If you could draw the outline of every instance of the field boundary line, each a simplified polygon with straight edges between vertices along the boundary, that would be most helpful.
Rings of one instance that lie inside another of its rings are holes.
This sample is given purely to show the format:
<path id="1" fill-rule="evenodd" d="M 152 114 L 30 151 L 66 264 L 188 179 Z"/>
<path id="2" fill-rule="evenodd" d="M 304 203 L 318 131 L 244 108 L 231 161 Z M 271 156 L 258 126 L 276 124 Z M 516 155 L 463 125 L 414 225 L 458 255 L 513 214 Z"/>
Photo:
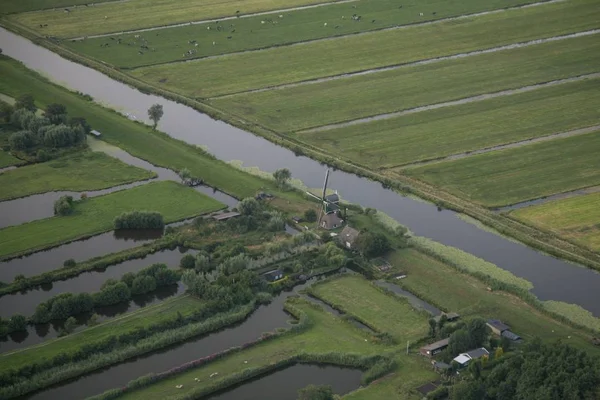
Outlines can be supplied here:
<path id="1" fill-rule="evenodd" d="M 546 43 L 594 35 L 600 33 L 600 28 L 583 31 L 545 38 L 532 40 L 524 42 L 519 42 L 501 46 L 438 57 L 415 61 L 383 66 L 369 69 L 352 72 L 296 82 L 270 86 L 213 96 L 207 99 L 221 99 L 243 94 L 251 94 L 269 91 L 281 90 L 306 85 L 323 83 L 331 81 L 384 72 L 410 67 L 430 64 L 445 61 L 459 59 L 502 51 L 517 49 Z M 147 66 L 132 68 L 138 69 L 151 67 L 155 65 L 147 65 Z M 156 65 L 161 65 L 180 63 L 174 62 L 164 63 Z M 191 62 L 196 61 L 199 59 L 182 61 L 181 62 Z M 241 53 L 252 52 L 246 51 Z M 218 56 L 210 56 L 213 58 Z"/>
<path id="2" fill-rule="evenodd" d="M 442 157 L 402 164 L 395 165 L 383 168 L 384 170 L 393 169 L 408 169 L 444 162 L 457 160 L 480 154 L 508 149 L 517 148 L 542 142 L 582 135 L 594 132 L 595 131 L 600 130 L 600 125 L 590 126 L 571 130 L 522 140 L 513 142 L 510 142 L 493 146 L 465 152 L 457 153 Z"/>
<path id="3" fill-rule="evenodd" d="M 519 209 L 525 208 L 531 206 L 538 206 L 554 200 L 562 200 L 571 198 L 595 193 L 600 192 L 600 185 L 592 185 L 568 191 L 556 193 L 528 200 L 495 208 L 491 210 L 498 213 L 504 213 Z"/>
<path id="4" fill-rule="evenodd" d="M 314 133 L 361 124 L 403 116 L 425 111 L 466 104 L 528 92 L 548 87 L 590 79 L 600 78 L 600 72 L 588 74 L 529 85 L 518 88 L 505 90 L 478 95 L 445 102 L 432 104 L 388 113 L 370 116 L 338 123 L 325 125 L 292 132 L 299 134 Z"/>
<path id="5" fill-rule="evenodd" d="M 65 38 L 68 40 L 76 40 L 91 39 L 121 35 L 140 33 L 187 26 L 207 24 L 217 22 L 235 20 L 239 19 L 265 15 L 269 15 L 286 12 L 300 11 L 306 9 L 318 8 L 331 5 L 351 3 L 361 1 L 359 0 L 334 0 L 326 2 L 275 10 L 268 10 L 254 13 L 235 15 L 237 16 L 227 16 L 203 20 L 190 21 L 186 22 L 166 25 L 161 25 L 152 27 L 126 31 L 113 32 L 101 34 L 77 37 Z M 545 0 L 545 2 L 563 2 L 568 0 Z M 121 2 L 128 1 L 130 0 L 116 0 L 115 2 Z"/>

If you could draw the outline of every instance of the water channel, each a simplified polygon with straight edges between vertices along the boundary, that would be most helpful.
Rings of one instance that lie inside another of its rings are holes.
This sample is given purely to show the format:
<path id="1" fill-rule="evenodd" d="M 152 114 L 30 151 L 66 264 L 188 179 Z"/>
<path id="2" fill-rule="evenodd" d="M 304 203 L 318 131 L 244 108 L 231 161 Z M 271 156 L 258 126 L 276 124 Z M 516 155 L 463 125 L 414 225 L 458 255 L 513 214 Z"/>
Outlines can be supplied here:
<path id="1" fill-rule="evenodd" d="M 281 167 L 290 169 L 294 177 L 301 179 L 308 187 L 320 187 L 325 167 L 318 162 L 304 156 L 296 156 L 293 152 L 247 132 L 211 118 L 188 107 L 157 96 L 144 94 L 135 89 L 114 80 L 97 71 L 67 60 L 25 39 L 0 28 L 0 46 L 5 54 L 22 62 L 27 66 L 70 88 L 90 95 L 98 102 L 109 105 L 118 111 L 136 116 L 140 120 L 146 120 L 146 111 L 152 104 L 159 103 L 164 106 L 164 116 L 160 123 L 159 128 L 173 137 L 195 145 L 205 146 L 217 157 L 224 160 L 241 160 L 247 166 L 256 166 L 265 171 L 272 172 Z M 534 286 L 533 293 L 543 300 L 557 300 L 577 304 L 600 316 L 600 275 L 596 272 L 538 252 L 522 244 L 511 241 L 460 219 L 456 213 L 448 210 L 438 211 L 434 205 L 410 198 L 384 188 L 376 182 L 340 171 L 334 171 L 330 177 L 331 187 L 339 190 L 343 198 L 349 201 L 381 210 L 410 228 L 414 233 L 463 250 L 491 262 L 532 282 Z"/>

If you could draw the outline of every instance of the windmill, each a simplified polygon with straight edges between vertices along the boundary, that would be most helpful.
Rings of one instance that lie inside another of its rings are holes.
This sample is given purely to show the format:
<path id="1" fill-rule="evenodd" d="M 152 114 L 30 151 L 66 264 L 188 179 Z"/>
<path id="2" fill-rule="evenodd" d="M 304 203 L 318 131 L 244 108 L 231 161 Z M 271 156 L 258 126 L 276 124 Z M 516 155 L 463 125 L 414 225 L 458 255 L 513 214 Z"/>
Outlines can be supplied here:
<path id="1" fill-rule="evenodd" d="M 310 196 L 320 201 L 322 204 L 318 219 L 318 226 L 322 225 L 321 224 L 321 220 L 324 215 L 329 214 L 335 212 L 339 209 L 339 196 L 337 193 L 329 195 L 326 194 L 328 181 L 330 171 L 327 168 L 321 197 L 317 196 L 312 193 L 308 191 L 306 193 Z"/>

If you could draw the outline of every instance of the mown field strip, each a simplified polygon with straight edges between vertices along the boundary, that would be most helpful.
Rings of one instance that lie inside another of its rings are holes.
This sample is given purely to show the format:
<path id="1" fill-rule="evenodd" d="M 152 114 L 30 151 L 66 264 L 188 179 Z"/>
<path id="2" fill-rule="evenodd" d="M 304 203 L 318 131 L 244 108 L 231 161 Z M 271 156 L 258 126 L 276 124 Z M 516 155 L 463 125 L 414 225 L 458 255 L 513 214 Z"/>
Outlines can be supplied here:
<path id="1" fill-rule="evenodd" d="M 558 36 L 542 39 L 538 39 L 481 50 L 421 60 L 413 62 L 376 68 L 357 72 L 338 75 L 311 80 L 257 89 L 241 92 L 211 97 L 210 100 L 232 97 L 242 94 L 250 94 L 276 90 L 287 89 L 305 85 L 309 85 L 373 74 L 383 72 L 391 71 L 403 68 L 429 64 L 442 61 L 454 60 L 469 57 L 526 47 L 555 41 L 592 35 L 600 33 L 599 28 L 587 31 Z"/>
<path id="2" fill-rule="evenodd" d="M 101 3 L 125 1 L 129 0 L 2 0 L 2 6 L 0 10 L 0 14 L 8 14 L 50 9 L 64 7 L 71 9 L 75 7 L 85 6 L 86 7 L 91 3 L 95 6 Z"/>
<path id="3" fill-rule="evenodd" d="M 531 200 L 522 202 L 507 206 L 497 208 L 494 210 L 500 213 L 513 211 L 536 206 L 544 204 L 549 202 L 566 199 L 579 196 L 600 192 L 600 186 L 592 186 L 581 189 L 560 193 Z"/>
<path id="4" fill-rule="evenodd" d="M 575 197 L 563 197 L 559 200 L 550 201 L 543 204 L 525 208 L 511 212 L 512 216 L 543 229 L 552 231 L 562 236 L 579 242 L 595 250 L 600 250 L 600 197 L 600 186 L 587 189 L 585 194 L 580 194 Z"/>
<path id="5" fill-rule="evenodd" d="M 188 61 L 193 59 L 215 57 L 277 46 L 289 46 L 302 45 L 317 40 L 329 40 L 346 35 L 360 35 L 374 30 L 400 29 L 413 24 L 425 24 L 437 21 L 446 21 L 450 18 L 465 18 L 464 14 L 472 16 L 483 15 L 490 12 L 481 10 L 501 11 L 512 6 L 522 7 L 524 2 L 532 0 L 492 0 L 484 3 L 476 0 L 461 1 L 457 0 L 408 0 L 399 8 L 397 0 L 379 0 L 375 2 L 357 0 L 356 2 L 312 5 L 290 14 L 285 10 L 271 11 L 237 18 L 233 21 L 226 19 L 196 22 L 175 27 L 158 27 L 115 35 L 101 35 L 96 38 L 64 42 L 67 47 L 86 55 L 120 67 L 131 68 L 177 61 Z M 352 20 L 351 15 L 361 14 L 361 21 Z M 271 14 L 278 14 L 272 18 L 263 17 Z M 545 3 L 528 4 L 524 6 L 540 5 Z M 216 25 L 206 26 L 210 21 Z M 554 2 L 565 0 L 550 0 Z"/>
<path id="6" fill-rule="evenodd" d="M 308 130 L 317 131 L 343 127 L 353 123 L 364 123 L 431 109 L 477 101 L 535 89 L 539 86 L 565 83 L 574 77 L 600 72 L 600 35 L 590 35 L 526 47 L 479 55 L 471 57 L 403 68 L 390 71 L 280 90 L 251 94 L 244 94 L 210 101 L 214 106 L 243 117 L 249 121 L 279 132 L 302 131 Z"/>
<path id="7" fill-rule="evenodd" d="M 437 159 L 454 154 L 476 150 L 597 125 L 600 120 L 600 79 L 586 79 L 508 96 L 498 97 L 482 101 L 414 113 L 395 118 L 314 133 L 292 134 L 294 138 L 373 169 L 386 168 L 422 161 Z"/>
<path id="8" fill-rule="evenodd" d="M 347 127 L 355 125 L 388 119 L 425 111 L 471 103 L 490 99 L 518 94 L 553 86 L 587 79 L 600 77 L 600 73 L 592 73 L 569 78 L 561 79 L 522 87 L 515 89 L 511 89 L 464 98 L 457 100 L 417 107 L 397 112 L 372 116 L 337 124 L 328 125 L 302 131 L 296 133 L 312 133 Z"/>
<path id="9" fill-rule="evenodd" d="M 216 18 L 261 12 L 262 11 L 283 9 L 322 3 L 333 3 L 332 1 L 314 0 L 212 0 L 208 2 L 204 0 L 129 0 L 124 2 L 108 3 L 100 7 L 79 7 L 70 12 L 66 12 L 62 9 L 58 10 L 50 10 L 12 15 L 7 18 L 36 30 L 41 34 L 65 38 L 86 36 L 98 34 L 133 30 L 157 26 L 171 25 L 184 22 L 195 21 L 203 19 L 207 20 Z M 45 24 L 49 26 L 39 28 Z"/>
<path id="10" fill-rule="evenodd" d="M 489 152 L 520 147 L 547 141 L 557 139 L 581 135 L 593 132 L 593 131 L 600 130 L 600 125 L 596 125 L 590 127 L 573 130 L 525 140 L 502 145 L 495 146 L 488 148 L 481 149 L 469 152 L 464 152 L 447 156 L 443 158 L 413 163 L 405 165 L 402 165 L 402 168 L 410 168 L 424 166 L 446 161 L 451 161 Z M 506 208 L 514 208 L 514 206 L 509 206 Z M 501 209 L 500 211 L 505 211 Z"/>
<path id="11" fill-rule="evenodd" d="M 479 155 L 455 161 L 441 163 L 429 166 L 401 171 L 405 174 L 411 175 L 476 202 L 492 207 L 502 206 L 557 193 L 600 184 L 600 131 L 588 134 L 545 142 L 529 146 Z"/>
<path id="12" fill-rule="evenodd" d="M 131 71 L 131 75 L 156 85 L 192 97 L 210 97 L 297 82 L 411 62 L 551 37 L 600 28 L 600 4 L 594 0 L 583 0 L 576 2 L 560 2 L 537 7 L 523 8 L 479 17 L 390 31 L 343 37 L 332 40 L 313 42 L 302 46 L 280 47 L 267 50 L 182 63 L 168 64 L 141 68 Z"/>

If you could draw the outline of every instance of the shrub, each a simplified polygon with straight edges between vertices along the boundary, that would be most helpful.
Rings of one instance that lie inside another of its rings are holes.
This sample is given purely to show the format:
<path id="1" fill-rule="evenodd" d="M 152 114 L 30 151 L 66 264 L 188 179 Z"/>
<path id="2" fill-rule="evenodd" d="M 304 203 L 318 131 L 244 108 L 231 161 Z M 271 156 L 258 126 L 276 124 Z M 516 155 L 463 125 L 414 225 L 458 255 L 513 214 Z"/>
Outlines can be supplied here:
<path id="1" fill-rule="evenodd" d="M 76 261 L 75 260 L 71 258 L 64 261 L 63 266 L 66 267 L 74 267 L 76 265 Z"/>
<path id="2" fill-rule="evenodd" d="M 72 333 L 75 329 L 77 325 L 77 322 L 75 318 L 73 317 L 69 317 L 65 322 L 64 329 L 67 334 L 68 334 Z"/>
<path id="3" fill-rule="evenodd" d="M 36 137 L 32 132 L 25 130 L 17 132 L 13 133 L 9 138 L 9 144 L 11 149 L 18 151 L 26 150 L 36 145 Z"/>
<path id="4" fill-rule="evenodd" d="M 114 228 L 118 230 L 121 229 L 162 229 L 165 225 L 163 217 L 160 213 L 148 211 L 133 211 L 131 212 L 125 212 L 114 219 Z"/>
<path id="5" fill-rule="evenodd" d="M 156 281 L 153 277 L 149 276 L 139 276 L 134 279 L 131 288 L 131 293 L 135 295 L 147 293 L 156 290 L 157 285 Z"/>
<path id="6" fill-rule="evenodd" d="M 44 130 L 43 142 L 45 146 L 54 148 L 69 147 L 85 141 L 85 133 L 82 127 L 78 126 L 73 127 L 62 124 L 54 126 Z"/>
<path id="7" fill-rule="evenodd" d="M 195 268 L 196 262 L 196 258 L 191 254 L 185 254 L 180 261 L 180 268 L 185 269 L 190 269 Z"/>
<path id="8" fill-rule="evenodd" d="M 254 215 L 259 210 L 260 206 L 257 200 L 253 198 L 245 198 L 239 203 L 237 208 L 242 215 Z"/>
<path id="9" fill-rule="evenodd" d="M 71 214 L 73 210 L 73 198 L 70 196 L 61 196 L 54 204 L 54 215 L 66 216 Z"/>
<path id="10" fill-rule="evenodd" d="M 8 321 L 7 324 L 7 328 L 9 332 L 13 332 L 22 331 L 26 330 L 27 326 L 27 318 L 24 316 L 19 314 L 15 314 L 17 315 L 13 315 Z"/>
<path id="11" fill-rule="evenodd" d="M 24 109 L 35 113 L 36 109 L 33 96 L 30 94 L 22 94 L 17 97 L 15 102 L 14 107 L 15 110 Z"/>
<path id="12" fill-rule="evenodd" d="M 2 121 L 5 123 L 9 123 L 10 121 L 11 116 L 14 111 L 13 107 L 9 104 L 5 102 L 1 101 L 0 102 L 0 121 Z"/>
<path id="13" fill-rule="evenodd" d="M 305 211 L 304 215 L 304 219 L 309 222 L 315 222 L 317 219 L 317 214 L 315 210 L 313 209 L 309 209 Z"/>
<path id="14" fill-rule="evenodd" d="M 129 288 L 126 284 L 122 282 L 118 282 L 118 283 L 105 287 L 100 291 L 93 295 L 94 306 L 106 306 L 120 303 L 121 302 L 128 301 L 131 297 L 131 292 Z"/>
<path id="15" fill-rule="evenodd" d="M 51 159 L 51 157 L 49 153 L 45 150 L 43 149 L 39 149 L 36 154 L 36 161 L 39 162 L 45 162 Z"/>

